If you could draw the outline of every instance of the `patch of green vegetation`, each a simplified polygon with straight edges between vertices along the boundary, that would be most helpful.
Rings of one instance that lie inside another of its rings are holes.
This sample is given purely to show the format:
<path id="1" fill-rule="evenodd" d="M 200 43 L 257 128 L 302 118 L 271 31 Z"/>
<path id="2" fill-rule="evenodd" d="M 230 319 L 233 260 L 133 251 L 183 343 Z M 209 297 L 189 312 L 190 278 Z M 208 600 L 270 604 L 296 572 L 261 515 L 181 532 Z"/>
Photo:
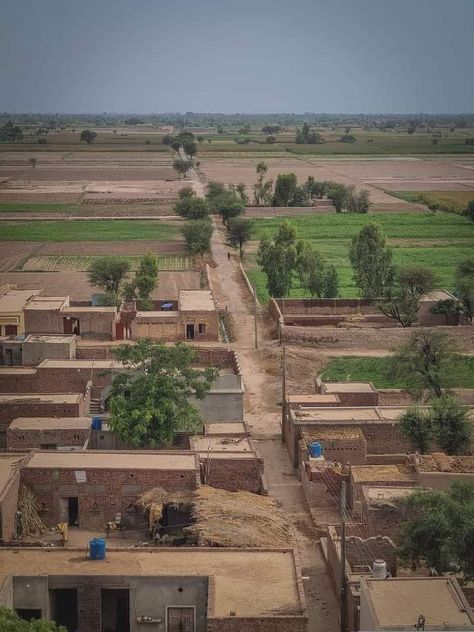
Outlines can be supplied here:
<path id="1" fill-rule="evenodd" d="M 402 199 L 407 201 L 425 204 L 428 208 L 437 209 L 447 212 L 458 213 L 462 213 L 467 207 L 469 202 L 474 200 L 474 191 L 419 191 L 397 191 L 392 193 Z"/>
<path id="2" fill-rule="evenodd" d="M 104 220 L 79 220 L 75 221 L 68 221 L 0 222 L 0 241 L 115 241 L 150 240 L 165 241 L 175 239 L 179 233 L 177 227 L 158 221 Z M 104 255 L 108 254 L 104 250 Z"/>
<path id="3" fill-rule="evenodd" d="M 33 213 L 37 212 L 60 213 L 69 213 L 75 211 L 76 207 L 74 204 L 62 203 L 34 203 L 24 202 L 10 203 L 6 202 L 4 203 L 0 203 L 0 213 Z"/>
<path id="4" fill-rule="evenodd" d="M 436 285 L 449 290 L 454 289 L 454 273 L 457 264 L 472 254 L 472 245 L 474 241 L 474 224 L 465 218 L 455 214 L 437 213 L 425 213 L 383 214 L 360 215 L 334 214 L 303 215 L 286 218 L 297 227 L 299 237 L 312 241 L 317 248 L 330 264 L 336 266 L 339 276 L 340 296 L 351 298 L 359 295 L 352 277 L 352 270 L 348 257 L 351 238 L 369 221 L 377 221 L 388 236 L 393 249 L 394 263 L 399 266 L 413 264 L 425 265 L 432 268 L 436 275 Z M 254 256 L 247 254 L 245 266 L 251 279 L 256 286 L 259 299 L 263 302 L 268 302 L 265 273 L 258 268 Z M 270 219 L 254 219 L 255 238 L 259 239 L 266 234 L 273 237 L 284 218 L 279 217 Z M 295 277 L 290 296 L 294 298 L 307 296 Z"/>
<path id="5" fill-rule="evenodd" d="M 407 388 L 411 386 L 402 380 L 393 378 L 389 375 L 390 365 L 390 357 L 370 357 L 342 356 L 329 359 L 321 375 L 322 379 L 326 381 L 345 382 L 355 381 L 370 382 L 377 388 Z M 474 356 L 459 356 L 449 366 L 444 377 L 446 388 L 474 388 Z"/>

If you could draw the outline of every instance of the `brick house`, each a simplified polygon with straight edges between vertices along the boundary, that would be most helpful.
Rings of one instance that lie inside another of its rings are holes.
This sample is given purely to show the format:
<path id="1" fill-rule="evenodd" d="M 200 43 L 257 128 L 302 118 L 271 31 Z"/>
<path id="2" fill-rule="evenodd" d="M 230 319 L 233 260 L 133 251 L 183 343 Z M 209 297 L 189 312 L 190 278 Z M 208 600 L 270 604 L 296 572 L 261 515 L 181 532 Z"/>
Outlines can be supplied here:
<path id="1" fill-rule="evenodd" d="M 25 331 L 24 313 L 23 311 L 25 306 L 29 300 L 39 294 L 41 290 L 22 290 L 16 289 L 16 286 L 5 285 L 0 287 L 0 336 L 10 336 L 23 335 Z"/>
<path id="2" fill-rule="evenodd" d="M 91 417 L 64 417 L 60 418 L 50 417 L 43 418 L 18 418 L 12 421 L 6 432 L 6 448 L 12 451 L 19 450 L 44 449 L 49 450 L 67 447 L 81 449 L 90 441 L 91 431 Z"/>

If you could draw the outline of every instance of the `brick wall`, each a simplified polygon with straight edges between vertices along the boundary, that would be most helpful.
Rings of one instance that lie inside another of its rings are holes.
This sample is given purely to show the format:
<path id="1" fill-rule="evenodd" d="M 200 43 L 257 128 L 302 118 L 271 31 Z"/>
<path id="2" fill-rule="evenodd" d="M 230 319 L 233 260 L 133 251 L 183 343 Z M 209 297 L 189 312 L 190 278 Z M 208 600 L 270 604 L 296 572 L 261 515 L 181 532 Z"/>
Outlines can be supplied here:
<path id="1" fill-rule="evenodd" d="M 150 470 L 96 469 L 85 469 L 87 483 L 77 483 L 73 469 L 44 469 L 27 467 L 22 470 L 23 481 L 32 488 L 38 499 L 39 503 L 43 503 L 47 511 L 42 514 L 43 521 L 49 526 L 53 526 L 61 520 L 60 511 L 60 497 L 77 496 L 79 504 L 79 526 L 83 529 L 101 529 L 105 522 L 114 519 L 117 512 L 121 512 L 124 520 L 132 519 L 133 515 L 127 514 L 127 509 L 131 503 L 135 502 L 138 496 L 145 491 L 158 486 L 168 490 L 194 489 L 197 485 L 196 470 Z M 99 453 L 96 458 L 101 459 Z"/>
<path id="2" fill-rule="evenodd" d="M 5 430 L 12 420 L 21 417 L 83 417 L 88 415 L 89 407 L 89 395 L 79 398 L 76 403 L 42 402 L 32 399 L 24 401 L 12 402 L 2 402 L 0 406 L 0 429 Z"/>
<path id="3" fill-rule="evenodd" d="M 44 429 L 40 428 L 34 430 L 28 429 L 7 428 L 7 449 L 12 450 L 39 449 L 42 444 L 54 444 L 58 446 L 83 446 L 86 441 L 90 438 L 91 433 L 91 429 Z"/>
<path id="4" fill-rule="evenodd" d="M 366 525 L 367 533 L 370 537 L 379 535 L 388 537 L 394 539 L 398 533 L 401 523 L 408 518 L 408 513 L 405 506 L 401 503 L 394 500 L 392 506 L 386 506 L 378 508 L 368 508 L 364 501 L 362 503 L 362 513 L 363 521 Z"/>
<path id="5" fill-rule="evenodd" d="M 226 618 L 209 618 L 207 622 L 207 628 L 208 632 L 302 632 L 307 632 L 308 628 L 308 618 L 304 616 L 282 616 L 266 617 L 262 616 L 257 618 L 232 617 Z"/>
<path id="6" fill-rule="evenodd" d="M 27 334 L 60 334 L 64 333 L 63 318 L 59 310 L 35 309 L 24 309 L 25 323 L 25 330 Z"/>
<path id="7" fill-rule="evenodd" d="M 252 459 L 246 458 L 238 458 L 238 455 L 230 456 L 227 458 L 212 458 L 209 469 L 207 469 L 208 458 L 201 458 L 201 468 L 203 479 L 206 472 L 208 471 L 208 476 L 205 482 L 211 486 L 230 491 L 247 491 L 259 494 L 262 490 L 262 481 L 261 477 L 264 471 L 264 460 L 256 457 Z"/>
<path id="8" fill-rule="evenodd" d="M 68 368 L 44 367 L 36 367 L 34 374 L 23 375 L 19 372 L 15 373 L 13 368 L 11 373 L 2 375 L 0 382 L 0 392 L 7 393 L 73 393 L 84 392 L 88 381 L 92 378 L 94 388 L 100 390 L 111 384 L 113 372 L 99 368 L 80 368 L 73 366 Z"/>

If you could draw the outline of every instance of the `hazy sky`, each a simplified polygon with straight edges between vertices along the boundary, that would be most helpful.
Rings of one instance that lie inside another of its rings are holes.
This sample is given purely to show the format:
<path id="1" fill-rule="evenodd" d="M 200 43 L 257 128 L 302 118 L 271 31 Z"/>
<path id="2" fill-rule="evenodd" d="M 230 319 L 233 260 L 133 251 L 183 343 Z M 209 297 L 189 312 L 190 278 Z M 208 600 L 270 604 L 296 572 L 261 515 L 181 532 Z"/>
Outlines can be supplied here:
<path id="1" fill-rule="evenodd" d="M 474 0 L 60 0 L 0 0 L 0 111 L 33 112 L 258 112 L 466 112 L 474 110 L 473 48 Z"/>

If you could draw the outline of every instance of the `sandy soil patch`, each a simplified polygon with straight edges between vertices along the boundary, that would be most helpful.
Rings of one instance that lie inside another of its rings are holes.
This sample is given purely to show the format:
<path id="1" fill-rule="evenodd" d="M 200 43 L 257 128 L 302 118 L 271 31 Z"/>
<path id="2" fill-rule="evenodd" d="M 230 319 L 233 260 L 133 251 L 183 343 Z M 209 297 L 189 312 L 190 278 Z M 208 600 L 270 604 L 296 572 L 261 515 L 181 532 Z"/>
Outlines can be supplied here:
<path id="1" fill-rule="evenodd" d="M 91 286 L 87 279 L 87 273 L 81 272 L 44 272 L 40 273 L 30 272 L 0 272 L 0 285 L 6 283 L 15 284 L 22 289 L 30 289 L 43 288 L 43 295 L 56 296 L 70 295 L 73 300 L 90 300 L 91 295 L 100 291 L 97 287 Z M 160 300 L 169 299 L 177 299 L 179 288 L 188 289 L 200 289 L 200 271 L 194 271 L 172 272 L 164 271 L 159 273 L 159 287 L 152 293 L 152 298 Z"/>
<path id="2" fill-rule="evenodd" d="M 20 242 L 6 242 L 0 246 L 0 272 L 4 272 L 16 268 L 20 263 L 38 250 L 41 244 L 30 242 Z"/>

